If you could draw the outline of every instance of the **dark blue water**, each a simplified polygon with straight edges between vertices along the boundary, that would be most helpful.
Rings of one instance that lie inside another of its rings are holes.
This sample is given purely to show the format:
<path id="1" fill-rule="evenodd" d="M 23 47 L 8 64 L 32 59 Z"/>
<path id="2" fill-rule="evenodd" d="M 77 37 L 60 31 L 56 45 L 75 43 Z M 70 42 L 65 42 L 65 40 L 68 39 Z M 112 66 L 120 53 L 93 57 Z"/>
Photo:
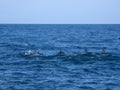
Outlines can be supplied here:
<path id="1" fill-rule="evenodd" d="M 119 90 L 120 88 L 120 25 L 0 25 L 0 90 Z M 84 46 L 88 48 L 90 52 L 95 53 L 100 53 L 103 47 L 106 47 L 106 49 L 111 55 L 107 56 L 99 55 L 91 55 L 93 56 L 86 55 L 82 55 Z M 43 53 L 45 55 L 25 55 L 25 52 L 28 52 L 29 50 L 36 51 Z M 61 48 L 67 55 L 61 56 L 56 56 L 56 54 Z"/>

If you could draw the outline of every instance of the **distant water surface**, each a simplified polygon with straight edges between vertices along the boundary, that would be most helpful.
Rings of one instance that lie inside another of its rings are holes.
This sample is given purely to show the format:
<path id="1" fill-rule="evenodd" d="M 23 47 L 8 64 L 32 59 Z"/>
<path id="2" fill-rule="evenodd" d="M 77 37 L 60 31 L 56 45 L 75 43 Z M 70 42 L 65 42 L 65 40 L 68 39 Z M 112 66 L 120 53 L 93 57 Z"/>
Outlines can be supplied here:
<path id="1" fill-rule="evenodd" d="M 0 90 L 119 90 L 120 88 L 120 25 L 18 25 L 20 24 L 13 25 L 9 25 L 1 24 L 0 27 Z M 111 54 L 110 56 L 90 56 L 82 55 L 84 47 L 87 47 L 90 52 L 96 53 L 100 53 L 103 47 L 106 47 L 107 52 Z M 37 55 L 24 55 L 25 52 L 30 51 L 28 50 L 40 52 L 44 54 L 43 56 Z M 61 48 L 66 54 L 65 56 L 56 56 L 56 54 Z"/>

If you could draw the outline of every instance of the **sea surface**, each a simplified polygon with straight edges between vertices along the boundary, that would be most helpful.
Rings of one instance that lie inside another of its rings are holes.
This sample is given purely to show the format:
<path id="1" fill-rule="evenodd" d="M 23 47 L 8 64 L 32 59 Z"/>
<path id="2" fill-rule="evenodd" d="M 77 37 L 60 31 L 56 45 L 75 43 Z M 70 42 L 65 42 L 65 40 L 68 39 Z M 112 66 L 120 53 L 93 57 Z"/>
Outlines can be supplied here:
<path id="1" fill-rule="evenodd" d="M 35 24 L 27 25 L 18 24 L 14 25 L 1 24 L 0 27 L 0 90 L 120 90 L 120 25 L 83 25 L 58 25 L 43 25 L 39 25 Z M 85 55 L 83 54 L 85 46 L 92 55 Z M 106 52 L 110 55 L 102 55 L 101 52 L 103 47 L 106 48 Z M 57 55 L 60 49 L 65 52 L 65 55 Z M 31 53 L 29 52 L 39 52 L 44 54 L 42 55 Z"/>

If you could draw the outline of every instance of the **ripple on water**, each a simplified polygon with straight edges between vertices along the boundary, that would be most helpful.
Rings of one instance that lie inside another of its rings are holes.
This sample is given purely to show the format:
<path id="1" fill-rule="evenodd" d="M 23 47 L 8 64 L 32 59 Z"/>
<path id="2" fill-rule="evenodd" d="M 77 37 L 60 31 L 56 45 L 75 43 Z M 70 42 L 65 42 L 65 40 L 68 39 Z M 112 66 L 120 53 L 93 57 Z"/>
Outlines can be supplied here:
<path id="1" fill-rule="evenodd" d="M 120 25 L 0 25 L 0 82 L 0 90 L 119 90 L 120 86 L 120 78 L 119 80 L 120 73 L 119 68 L 120 70 L 120 57 L 119 52 L 120 44 L 119 40 L 120 30 L 119 32 Z M 113 55 L 101 55 L 100 52 L 103 47 L 106 47 L 108 52 L 109 52 Z M 83 47 L 87 47 L 92 54 L 87 55 L 83 54 Z M 60 56 L 55 54 L 61 49 L 67 54 L 62 56 Z M 39 56 L 38 52 L 42 52 L 44 54 Z M 30 49 L 33 52 L 29 52 Z"/>

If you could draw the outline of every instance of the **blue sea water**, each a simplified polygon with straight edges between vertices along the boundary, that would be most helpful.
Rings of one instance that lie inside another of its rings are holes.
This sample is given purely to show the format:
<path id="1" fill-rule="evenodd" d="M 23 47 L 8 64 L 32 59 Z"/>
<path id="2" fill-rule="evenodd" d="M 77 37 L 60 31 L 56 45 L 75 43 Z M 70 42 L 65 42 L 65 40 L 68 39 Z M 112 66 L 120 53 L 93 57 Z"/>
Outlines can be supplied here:
<path id="1" fill-rule="evenodd" d="M 0 27 L 0 90 L 120 90 L 120 25 L 31 25 L 18 25 L 20 24 L 13 25 L 9 25 L 1 24 Z M 107 56 L 99 55 L 82 55 L 84 47 L 87 47 L 90 52 L 95 53 L 100 53 L 103 47 L 106 47 L 106 49 L 111 55 Z M 43 53 L 43 55 L 25 55 L 25 52 L 31 51 L 37 51 Z M 56 54 L 61 48 L 66 54 L 63 56 L 57 56 Z"/>

